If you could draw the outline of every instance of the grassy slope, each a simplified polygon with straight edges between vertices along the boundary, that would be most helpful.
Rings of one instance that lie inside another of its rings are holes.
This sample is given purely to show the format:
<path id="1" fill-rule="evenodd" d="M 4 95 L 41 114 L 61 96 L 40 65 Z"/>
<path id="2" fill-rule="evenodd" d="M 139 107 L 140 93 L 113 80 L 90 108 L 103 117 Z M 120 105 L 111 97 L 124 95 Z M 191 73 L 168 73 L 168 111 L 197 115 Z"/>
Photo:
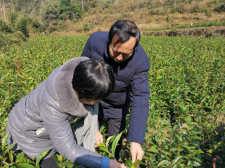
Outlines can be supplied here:
<path id="1" fill-rule="evenodd" d="M 111 26 L 116 20 L 121 19 L 129 19 L 135 21 L 142 32 L 147 30 L 158 29 L 165 29 L 176 26 L 186 25 L 187 27 L 190 25 L 201 24 L 206 22 L 225 21 L 225 16 L 224 12 L 220 13 L 214 11 L 214 9 L 223 3 L 210 0 L 206 0 L 196 1 L 186 0 L 182 2 L 177 1 L 177 3 L 172 2 L 168 4 L 167 0 L 162 0 L 157 2 L 153 0 L 150 2 L 146 0 L 127 1 L 121 0 L 117 0 L 115 3 L 111 3 L 107 6 L 103 3 L 97 4 L 95 8 L 90 8 L 88 13 L 84 13 L 82 19 L 75 23 L 69 20 L 65 22 L 64 27 L 64 31 L 58 32 L 54 32 L 53 35 L 75 35 L 90 34 L 96 31 L 108 31 Z M 88 31 L 84 31 L 86 25 L 89 29 Z"/>

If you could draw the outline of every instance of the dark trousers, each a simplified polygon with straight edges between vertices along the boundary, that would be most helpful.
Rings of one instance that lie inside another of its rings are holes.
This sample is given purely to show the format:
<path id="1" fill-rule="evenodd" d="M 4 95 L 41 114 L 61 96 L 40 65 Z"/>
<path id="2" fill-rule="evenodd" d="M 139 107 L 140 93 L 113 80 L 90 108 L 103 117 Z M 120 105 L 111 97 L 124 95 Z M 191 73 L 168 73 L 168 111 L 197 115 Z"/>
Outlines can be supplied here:
<path id="1" fill-rule="evenodd" d="M 54 157 L 51 157 L 47 159 L 43 159 L 40 163 L 39 162 L 40 168 L 59 168 L 59 167 L 56 162 L 53 158 Z"/>
<path id="2" fill-rule="evenodd" d="M 125 129 L 126 125 L 126 118 L 124 117 L 122 118 L 109 118 L 107 119 L 108 123 L 108 136 L 113 136 L 115 134 L 117 135 Z M 115 153 L 115 158 L 118 160 L 120 158 L 119 154 L 121 150 L 122 145 L 122 141 L 123 137 L 122 135 L 121 137 L 116 148 Z M 101 127 L 102 119 L 103 118 L 99 118 L 99 121 Z"/>
<path id="3" fill-rule="evenodd" d="M 56 162 L 53 158 L 54 157 L 49 157 L 51 158 L 41 160 L 39 163 L 40 168 L 59 168 L 59 167 Z M 11 135 L 10 134 L 10 138 L 9 141 L 10 139 L 10 144 L 14 143 L 13 142 L 13 139 Z M 14 151 L 16 151 L 17 147 L 17 143 L 12 149 Z M 30 159 L 32 159 L 30 157 L 26 155 L 27 158 Z"/>
<path id="4" fill-rule="evenodd" d="M 122 118 L 113 118 L 107 119 L 108 123 L 108 136 L 113 136 L 115 134 L 117 135 L 124 130 L 125 130 L 126 124 L 126 118 L 124 117 Z M 40 167 L 43 168 L 59 168 L 59 167 L 56 162 L 56 161 L 51 157 L 47 159 L 43 159 L 41 163 L 40 162 Z M 120 141 L 119 139 L 118 144 L 115 151 L 115 159 L 119 160 L 120 156 L 119 157 L 120 150 L 121 152 L 122 142 L 123 136 L 121 136 Z M 99 122 L 101 126 L 102 118 L 99 118 Z"/>
<path id="5" fill-rule="evenodd" d="M 40 168 L 59 168 L 59 167 L 56 162 L 53 158 L 54 157 L 49 157 L 51 158 L 44 159 L 39 162 L 39 164 Z M 31 159 L 28 155 L 27 158 Z"/>

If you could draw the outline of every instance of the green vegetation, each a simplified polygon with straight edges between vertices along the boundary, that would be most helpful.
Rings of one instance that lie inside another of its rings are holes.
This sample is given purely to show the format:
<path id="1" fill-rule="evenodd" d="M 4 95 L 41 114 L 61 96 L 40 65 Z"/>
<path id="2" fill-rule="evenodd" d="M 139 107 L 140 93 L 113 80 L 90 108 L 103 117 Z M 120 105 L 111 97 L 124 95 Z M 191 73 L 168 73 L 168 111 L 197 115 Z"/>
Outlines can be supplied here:
<path id="1" fill-rule="evenodd" d="M 225 3 L 222 3 L 222 4 L 214 9 L 214 11 L 219 12 L 217 13 L 225 12 Z"/>
<path id="2" fill-rule="evenodd" d="M 46 7 L 45 14 L 45 19 L 56 20 L 61 20 L 72 19 L 76 20 L 80 18 L 81 18 L 82 10 L 81 12 L 81 7 L 75 3 L 72 4 L 70 1 L 71 0 L 63 0 L 59 3 L 55 2 L 52 4 L 51 3 Z"/>
<path id="3" fill-rule="evenodd" d="M 19 44 L 24 41 L 26 41 L 29 37 L 29 32 L 34 32 L 39 33 L 44 31 L 45 29 L 45 27 L 39 22 L 35 19 L 31 18 L 26 15 L 18 13 L 8 13 L 8 16 L 7 21 L 5 21 L 0 18 L 0 48 L 3 46 L 7 47 L 10 44 Z"/>
<path id="4" fill-rule="evenodd" d="M 36 19 L 47 27 L 47 33 L 59 30 L 70 30 L 78 32 L 94 31 L 99 28 L 106 28 L 117 20 L 120 19 L 129 19 L 133 20 L 138 24 L 162 24 L 156 27 L 167 27 L 175 24 L 184 25 L 192 23 L 207 22 L 214 20 L 212 18 L 220 20 L 224 20 L 223 14 L 225 11 L 225 5 L 223 0 L 159 0 L 137 0 L 133 1 L 125 0 L 37 0 L 33 1 L 21 0 L 14 1 L 2 0 L 0 5 L 4 7 L 0 11 L 0 15 L 5 19 L 7 16 L 6 12 L 17 12 L 29 15 Z M 148 25 L 144 28 L 148 29 L 155 26 Z M 92 26 L 86 26 L 92 24 Z"/>
<path id="5" fill-rule="evenodd" d="M 225 131 L 224 127 L 225 111 L 225 38 L 213 38 L 209 39 L 203 38 L 173 37 L 153 37 L 143 36 L 141 40 L 141 44 L 148 55 L 151 63 L 151 69 L 149 73 L 149 87 L 151 91 L 151 95 L 149 101 L 150 106 L 146 137 L 143 146 L 146 154 L 142 161 L 146 167 L 157 167 L 184 168 L 199 167 L 203 168 L 212 166 L 215 160 L 216 167 L 223 167 L 225 164 Z M 7 147 L 5 143 L 5 132 L 8 114 L 14 105 L 24 96 L 36 87 L 42 81 L 46 79 L 53 69 L 74 57 L 80 56 L 88 36 L 74 37 L 43 37 L 34 37 L 28 42 L 24 43 L 20 46 L 12 46 L 7 49 L 2 49 L 0 52 L 1 65 L 0 70 L 0 128 L 1 142 L 0 153 L 0 167 L 12 163 L 24 163 L 33 164 L 27 159 L 20 161 L 19 158 L 24 154 L 21 152 L 13 152 L 9 150 L 5 153 Z M 114 147 L 105 142 L 98 152 L 110 157 Z M 64 158 L 56 154 L 54 158 L 58 159 L 59 163 L 64 165 L 71 164 Z M 124 151 L 120 154 L 123 162 L 130 158 L 129 154 Z M 128 123 L 124 134 L 126 138 L 129 124 Z M 129 146 L 128 141 L 124 147 L 126 150 Z M 128 160 L 127 165 L 130 164 Z"/>
<path id="6" fill-rule="evenodd" d="M 81 16 L 81 10 L 77 4 L 75 2 L 72 6 L 70 0 L 61 0 L 59 13 L 59 15 L 60 13 L 59 18 L 63 20 L 70 19 L 79 19 Z"/>
<path id="7" fill-rule="evenodd" d="M 167 30 L 179 29 L 190 28 L 204 27 L 217 26 L 225 26 L 225 21 L 221 21 L 215 20 L 216 21 L 208 22 L 200 23 L 185 25 L 181 25 L 170 27 L 163 28 L 151 29 L 145 31 L 152 31 Z"/>
<path id="8" fill-rule="evenodd" d="M 92 11 L 93 8 L 101 9 L 106 10 L 113 10 L 112 7 L 118 6 L 126 6 L 128 10 L 133 10 L 136 8 L 147 8 L 151 14 L 156 14 L 163 13 L 165 14 L 177 12 L 182 13 L 188 13 L 205 12 L 208 8 L 212 8 L 217 12 L 221 12 L 225 11 L 224 2 L 221 0 L 193 0 L 160 0 L 162 1 L 154 0 L 137 0 L 136 2 L 120 0 L 114 1 L 116 0 L 76 0 L 72 1 L 68 0 L 61 0 L 63 1 L 55 0 L 49 1 L 45 0 L 41 1 L 40 0 L 32 1 L 23 0 L 20 0 L 12 2 L 4 1 L 8 6 L 16 11 L 21 11 L 27 14 L 33 13 L 38 15 L 42 14 L 46 7 L 47 6 L 53 3 L 61 3 L 60 11 L 62 8 L 64 12 L 69 11 L 70 14 L 70 7 L 71 3 L 81 6 L 82 10 L 86 12 Z M 159 11 L 159 8 L 163 9 Z"/>

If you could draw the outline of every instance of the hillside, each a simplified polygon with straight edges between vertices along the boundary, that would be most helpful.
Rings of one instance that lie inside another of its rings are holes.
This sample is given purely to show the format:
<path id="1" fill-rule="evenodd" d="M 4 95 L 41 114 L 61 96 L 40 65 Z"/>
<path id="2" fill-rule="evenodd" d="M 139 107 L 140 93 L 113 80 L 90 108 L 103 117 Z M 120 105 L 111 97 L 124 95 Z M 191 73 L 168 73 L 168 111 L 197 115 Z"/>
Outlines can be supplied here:
<path id="1" fill-rule="evenodd" d="M 64 27 L 67 32 L 57 33 L 59 35 L 64 33 L 69 34 L 73 34 L 73 32 L 83 32 L 83 30 L 87 29 L 86 33 L 91 33 L 95 31 L 107 31 L 114 22 L 115 20 L 122 19 L 129 19 L 135 21 L 142 32 L 153 29 L 170 27 L 182 25 L 193 25 L 201 23 L 219 21 L 225 21 L 225 8 L 222 1 L 216 4 L 211 0 L 196 1 L 186 0 L 179 1 L 173 0 L 167 1 L 169 0 L 154 1 L 138 0 L 136 1 L 118 1 L 107 8 L 105 8 L 102 6 L 98 6 L 98 8 L 92 8 L 89 12 L 84 14 L 80 20 L 74 24 L 70 22 L 66 22 Z M 216 8 L 223 9 L 219 12 L 216 12 Z"/>
<path id="2" fill-rule="evenodd" d="M 1 18 L 5 17 L 3 6 L 7 9 L 4 11 L 13 12 L 22 12 L 38 19 L 43 25 L 47 27 L 46 33 L 53 33 L 53 35 L 75 35 L 90 34 L 95 31 L 107 31 L 114 22 L 115 20 L 122 19 L 129 19 L 135 21 L 138 25 L 142 33 L 143 31 L 160 28 L 164 28 L 182 25 L 193 25 L 208 22 L 220 22 L 225 20 L 225 0 L 131 0 L 76 0 L 34 0 L 36 1 L 28 0 L 18 0 L 14 2 L 7 0 L 1 0 Z"/>

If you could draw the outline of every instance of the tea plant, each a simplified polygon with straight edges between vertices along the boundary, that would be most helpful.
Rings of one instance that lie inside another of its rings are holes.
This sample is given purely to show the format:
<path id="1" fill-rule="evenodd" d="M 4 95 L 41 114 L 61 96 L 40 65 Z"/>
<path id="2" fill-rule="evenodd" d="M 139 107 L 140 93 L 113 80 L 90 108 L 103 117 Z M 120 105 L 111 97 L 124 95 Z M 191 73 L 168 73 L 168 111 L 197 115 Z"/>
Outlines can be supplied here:
<path id="1" fill-rule="evenodd" d="M 146 133 L 145 142 L 142 146 L 144 148 L 145 154 L 140 167 L 203 167 L 211 167 L 215 166 L 221 168 L 225 165 L 225 133 L 224 126 L 225 120 L 224 116 L 225 112 L 225 38 L 213 38 L 209 39 L 201 38 L 179 37 L 152 37 L 142 36 L 141 44 L 149 57 L 151 65 L 149 76 L 149 86 L 151 93 L 149 100 L 150 107 Z M 89 36 L 73 37 L 51 37 L 45 36 L 32 38 L 29 42 L 25 43 L 20 46 L 11 46 L 6 49 L 0 50 L 0 57 L 1 61 L 0 72 L 0 109 L 1 141 L 5 135 L 8 114 L 14 105 L 23 97 L 47 78 L 53 69 L 70 59 L 81 55 L 84 46 Z M 2 166 L 3 162 L 12 163 L 22 154 L 10 150 L 4 153 L 6 146 L 1 144 L 0 148 L 1 162 Z M 106 147 L 107 137 L 103 134 L 106 140 L 105 143 L 100 145 L 100 153 L 107 157 L 113 157 L 112 137 Z M 70 163 L 59 155 L 55 155 L 55 159 L 59 165 L 63 166 Z M 129 164 L 130 154 L 122 154 L 122 161 Z M 129 122 L 127 126 L 124 132 L 124 137 L 128 136 Z M 129 143 L 123 147 L 129 149 Z M 127 119 L 129 121 L 129 113 Z"/>
<path id="2" fill-rule="evenodd" d="M 113 136 L 108 137 L 105 143 L 100 143 L 98 146 L 100 149 L 103 156 L 107 156 L 105 157 L 116 159 L 114 158 L 115 150 L 119 140 L 121 137 L 123 133 L 122 131 L 121 133 L 116 136 L 115 135 Z"/>
<path id="3" fill-rule="evenodd" d="M 49 149 L 46 150 L 41 153 L 35 162 L 33 159 L 28 159 L 22 151 L 15 151 L 17 152 L 10 150 L 17 144 L 15 143 L 14 143 L 8 146 L 7 143 L 8 137 L 9 139 L 9 134 L 7 134 L 2 138 L 2 142 L 1 144 L 2 148 L 1 153 L 3 153 L 3 156 L 0 155 L 0 159 L 1 161 L 0 166 L 7 167 L 18 168 L 16 167 L 26 168 L 24 167 L 31 168 L 40 168 L 39 164 L 40 162 L 46 155 L 49 151 Z M 99 153 L 106 157 L 108 157 L 112 159 L 114 159 L 114 157 L 115 149 L 121 136 L 123 132 L 122 132 L 116 136 L 112 136 L 107 139 L 105 144 L 101 142 L 98 146 L 100 150 L 99 149 Z M 60 168 L 77 168 L 80 166 L 79 165 L 68 160 L 61 155 L 60 155 L 56 153 L 56 154 L 52 156 Z M 133 164 L 128 161 L 126 164 L 131 166 L 131 167 L 135 164 L 139 164 L 142 162 L 138 162 L 138 161 Z M 103 127 L 102 127 L 100 131 L 102 131 Z"/>
<path id="4" fill-rule="evenodd" d="M 35 163 L 33 159 L 31 160 L 30 160 L 26 158 L 24 153 L 23 152 L 17 153 L 11 150 L 16 144 L 17 143 L 10 144 L 12 145 L 7 146 L 7 141 L 9 137 L 9 134 L 6 134 L 2 139 L 1 147 L 2 145 L 1 153 L 3 153 L 3 156 L 0 156 L 0 160 L 1 160 L 0 166 L 7 167 L 18 168 L 16 167 L 27 168 L 40 168 L 39 163 L 46 155 L 49 151 L 51 149 L 48 149 L 44 151 L 40 154 L 36 160 L 36 162 Z"/>

